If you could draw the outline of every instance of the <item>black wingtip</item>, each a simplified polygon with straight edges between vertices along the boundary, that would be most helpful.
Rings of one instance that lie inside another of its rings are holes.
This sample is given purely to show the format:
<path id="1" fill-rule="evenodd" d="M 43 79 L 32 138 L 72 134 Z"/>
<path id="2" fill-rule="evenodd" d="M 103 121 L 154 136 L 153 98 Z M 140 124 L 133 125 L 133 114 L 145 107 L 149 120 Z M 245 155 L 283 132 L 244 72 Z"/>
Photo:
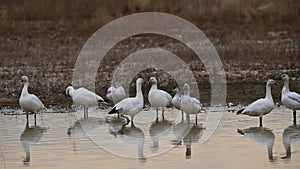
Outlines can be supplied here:
<path id="1" fill-rule="evenodd" d="M 244 109 L 241 109 L 237 111 L 237 115 L 238 115 L 244 111 Z"/>
<path id="2" fill-rule="evenodd" d="M 100 100 L 98 100 L 98 104 L 108 104 L 109 101 L 107 99 L 103 98 L 103 100 L 98 99 Z"/>
<path id="3" fill-rule="evenodd" d="M 116 107 L 114 107 L 107 113 L 109 114 L 113 114 L 118 113 L 118 110 L 116 110 Z"/>
<path id="4" fill-rule="evenodd" d="M 242 135 L 244 135 L 245 134 L 243 130 L 239 129 L 237 129 L 237 132 Z"/>

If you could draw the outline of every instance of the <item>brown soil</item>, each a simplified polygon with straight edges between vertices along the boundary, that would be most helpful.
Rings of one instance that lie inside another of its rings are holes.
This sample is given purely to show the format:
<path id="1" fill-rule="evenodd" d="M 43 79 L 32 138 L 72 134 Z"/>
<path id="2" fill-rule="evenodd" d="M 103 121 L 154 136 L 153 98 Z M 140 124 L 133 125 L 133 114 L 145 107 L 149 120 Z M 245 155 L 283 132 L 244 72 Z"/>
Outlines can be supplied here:
<path id="1" fill-rule="evenodd" d="M 98 29 L 104 24 L 118 17 L 135 11 L 128 8 L 129 12 L 115 15 L 113 18 L 103 19 L 99 23 L 92 19 L 84 19 L 74 23 L 74 18 L 67 20 L 58 20 L 54 18 L 47 19 L 43 18 L 19 18 L 20 14 L 16 12 L 14 16 L 8 12 L 1 12 L 0 29 L 0 78 L 0 107 L 11 106 L 18 106 L 18 100 L 22 87 L 19 82 L 21 75 L 27 75 L 30 79 L 29 91 L 39 96 L 46 105 L 71 105 L 71 98 L 65 95 L 65 87 L 71 84 L 74 65 L 77 57 L 86 40 Z M 298 21 L 292 21 L 283 19 L 278 22 L 262 22 L 261 17 L 257 23 L 255 19 L 249 22 L 235 21 L 225 23 L 219 19 L 216 23 L 212 22 L 215 18 L 211 18 L 207 21 L 202 22 L 203 18 L 198 20 L 193 15 L 185 16 L 183 12 L 178 12 L 179 15 L 196 24 L 205 33 L 215 46 L 223 63 L 226 72 L 227 82 L 227 101 L 237 103 L 248 103 L 257 98 L 264 96 L 265 81 L 269 78 L 276 78 L 282 73 L 287 73 L 293 78 L 290 89 L 300 92 L 300 86 L 299 25 Z M 173 52 L 186 60 L 195 74 L 199 84 L 202 103 L 209 104 L 210 100 L 210 86 L 207 74 L 202 74 L 205 69 L 199 60 L 194 60 L 191 51 L 180 43 L 168 38 L 155 35 L 144 35 L 128 38 L 117 45 L 107 54 L 106 59 L 115 62 L 103 62 L 106 66 L 99 69 L 96 81 L 98 87 L 96 92 L 104 96 L 109 85 L 114 65 L 133 52 L 148 47 L 161 47 Z M 170 78 L 160 78 L 161 88 L 168 90 L 176 85 L 173 78 L 166 76 Z M 280 102 L 281 85 L 273 89 L 273 94 L 276 102 Z M 145 70 L 139 75 L 145 78 L 153 77 L 153 70 Z M 161 72 L 156 76 L 165 77 L 165 73 Z M 11 8 L 5 11 L 13 11 L 17 8 Z M 141 7 L 135 10 L 143 11 Z M 171 10 L 171 14 L 177 12 Z M 0 2 L 0 7 L 4 9 Z"/>

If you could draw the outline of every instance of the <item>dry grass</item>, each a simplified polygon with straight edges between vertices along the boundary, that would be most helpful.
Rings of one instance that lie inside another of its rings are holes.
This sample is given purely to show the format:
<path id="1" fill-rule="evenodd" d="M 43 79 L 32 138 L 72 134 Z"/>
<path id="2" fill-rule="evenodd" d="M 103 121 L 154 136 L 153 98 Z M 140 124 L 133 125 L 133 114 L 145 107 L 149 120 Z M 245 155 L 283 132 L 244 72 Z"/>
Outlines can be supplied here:
<path id="1" fill-rule="evenodd" d="M 101 25 L 121 16 L 127 15 L 132 13 L 149 11 L 164 12 L 174 14 L 182 17 L 198 25 L 206 23 L 264 23 L 268 22 L 273 23 L 299 23 L 298 17 L 300 13 L 300 1 L 296 0 L 212 0 L 135 0 L 128 0 L 124 1 L 116 0 L 91 0 L 87 1 L 75 0 L 13 0 L 9 1 L 3 1 L 1 4 L 3 10 L 1 16 L 7 20 L 24 20 L 28 21 L 33 20 L 70 21 L 76 22 L 84 20 L 88 20 L 101 26 Z"/>

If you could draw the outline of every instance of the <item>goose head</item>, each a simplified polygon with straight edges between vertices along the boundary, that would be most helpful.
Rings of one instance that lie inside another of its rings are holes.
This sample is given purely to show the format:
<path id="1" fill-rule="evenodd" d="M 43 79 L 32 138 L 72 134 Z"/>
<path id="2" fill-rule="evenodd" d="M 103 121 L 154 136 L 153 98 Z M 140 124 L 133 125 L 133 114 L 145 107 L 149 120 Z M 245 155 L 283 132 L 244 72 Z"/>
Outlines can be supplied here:
<path id="1" fill-rule="evenodd" d="M 148 82 L 148 84 L 157 84 L 157 81 L 155 77 L 151 77 Z"/>
<path id="2" fill-rule="evenodd" d="M 189 84 L 185 83 L 187 84 L 184 84 L 183 89 L 184 93 L 187 94 L 189 93 L 190 89 L 190 88 Z"/>
<path id="3" fill-rule="evenodd" d="M 70 96 L 70 91 L 75 89 L 71 86 L 68 86 L 66 89 L 66 95 Z"/>
<path id="4" fill-rule="evenodd" d="M 270 78 L 267 82 L 267 84 L 268 86 L 277 85 L 277 82 L 275 80 L 271 79 Z"/>
<path id="5" fill-rule="evenodd" d="M 26 76 L 22 76 L 20 82 L 25 83 L 29 82 L 29 78 Z"/>
<path id="6" fill-rule="evenodd" d="M 141 86 L 144 81 L 142 78 L 138 78 L 136 82 L 136 84 Z"/>
<path id="7" fill-rule="evenodd" d="M 289 80 L 289 76 L 286 74 L 282 74 L 280 77 L 281 79 L 285 81 Z"/>

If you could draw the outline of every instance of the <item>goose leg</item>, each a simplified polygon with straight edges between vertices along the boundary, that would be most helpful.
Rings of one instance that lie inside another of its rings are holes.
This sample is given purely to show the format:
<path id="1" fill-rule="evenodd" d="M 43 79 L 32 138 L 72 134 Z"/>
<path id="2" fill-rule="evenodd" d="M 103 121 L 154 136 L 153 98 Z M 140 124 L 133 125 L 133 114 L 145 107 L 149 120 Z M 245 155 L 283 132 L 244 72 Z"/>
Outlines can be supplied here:
<path id="1" fill-rule="evenodd" d="M 36 127 L 36 113 L 34 113 L 34 123 Z"/>
<path id="2" fill-rule="evenodd" d="M 83 106 L 84 110 L 84 119 L 86 116 L 86 108 L 84 107 Z"/>
<path id="3" fill-rule="evenodd" d="M 262 117 L 260 115 L 259 120 L 259 126 L 262 127 L 263 127 L 262 122 Z"/>
<path id="4" fill-rule="evenodd" d="M 88 107 L 86 107 L 86 117 L 88 117 Z"/>
<path id="5" fill-rule="evenodd" d="M 291 145 L 289 143 L 286 148 L 286 158 L 290 158 L 291 156 Z"/>
<path id="6" fill-rule="evenodd" d="M 186 114 L 186 116 L 188 124 L 190 124 L 190 118 L 189 114 Z"/>
<path id="7" fill-rule="evenodd" d="M 162 108 L 162 118 L 164 121 L 164 108 Z"/>
<path id="8" fill-rule="evenodd" d="M 184 121 L 184 113 L 185 112 L 181 111 L 182 117 L 182 121 Z"/>
<path id="9" fill-rule="evenodd" d="M 296 110 L 294 110 L 293 113 L 293 123 L 296 124 Z"/>
<path id="10" fill-rule="evenodd" d="M 29 116 L 27 111 L 26 114 L 27 123 L 29 123 Z"/>
<path id="11" fill-rule="evenodd" d="M 133 120 L 133 117 L 131 117 L 131 127 L 135 127 Z"/>
<path id="12" fill-rule="evenodd" d="M 29 126 L 29 121 L 28 112 L 26 112 L 26 120 L 27 118 L 26 126 Z"/>
<path id="13" fill-rule="evenodd" d="M 127 117 L 122 114 L 121 113 L 121 117 L 125 118 L 127 121 L 125 125 L 124 126 L 128 125 L 130 121 L 128 117 Z M 132 121 L 132 123 L 133 123 L 133 122 Z"/>
<path id="14" fill-rule="evenodd" d="M 158 106 L 156 109 L 156 119 L 158 119 Z"/>
<path id="15" fill-rule="evenodd" d="M 198 117 L 198 113 L 196 113 L 196 118 L 195 116 L 196 123 L 195 121 L 196 125 L 198 125 L 197 121 Z"/>

